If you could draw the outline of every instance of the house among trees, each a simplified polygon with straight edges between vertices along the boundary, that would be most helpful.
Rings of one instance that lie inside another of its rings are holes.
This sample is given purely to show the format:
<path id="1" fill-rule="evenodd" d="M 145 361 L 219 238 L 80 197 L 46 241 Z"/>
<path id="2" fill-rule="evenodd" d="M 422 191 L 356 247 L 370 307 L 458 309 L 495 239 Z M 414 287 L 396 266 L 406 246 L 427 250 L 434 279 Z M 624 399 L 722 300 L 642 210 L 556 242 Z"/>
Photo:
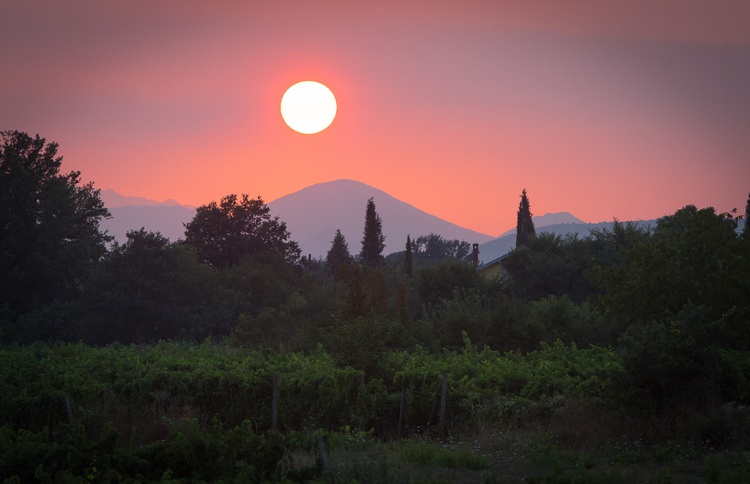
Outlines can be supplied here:
<path id="1" fill-rule="evenodd" d="M 509 252 L 486 263 L 477 266 L 477 272 L 485 279 L 491 279 L 496 277 L 503 273 L 505 270 L 502 265 L 502 262 L 509 256 L 510 252 Z"/>

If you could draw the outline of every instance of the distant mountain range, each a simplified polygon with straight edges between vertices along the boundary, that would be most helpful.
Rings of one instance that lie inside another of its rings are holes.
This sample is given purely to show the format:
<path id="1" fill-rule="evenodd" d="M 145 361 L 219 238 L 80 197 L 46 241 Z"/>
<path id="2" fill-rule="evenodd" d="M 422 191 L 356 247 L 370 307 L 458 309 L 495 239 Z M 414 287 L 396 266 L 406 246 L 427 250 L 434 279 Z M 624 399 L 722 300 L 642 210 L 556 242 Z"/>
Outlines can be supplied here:
<path id="1" fill-rule="evenodd" d="M 167 199 L 161 202 L 148 199 L 141 197 L 127 196 L 123 196 L 111 189 L 101 190 L 101 198 L 108 208 L 116 208 L 128 206 L 181 206 L 191 208 L 196 208 L 185 205 L 183 205 L 172 199 Z"/>
<path id="2" fill-rule="evenodd" d="M 351 254 L 358 254 L 363 235 L 365 212 L 368 199 L 372 197 L 382 221 L 386 247 L 385 254 L 402 251 L 408 234 L 414 239 L 419 236 L 435 233 L 446 239 L 456 239 L 480 244 L 480 262 L 488 262 L 508 252 L 515 246 L 515 228 L 497 238 L 464 228 L 427 213 L 380 190 L 354 180 L 337 180 L 313 185 L 268 203 L 271 214 L 286 223 L 292 238 L 300 245 L 303 255 L 310 255 L 315 258 L 324 258 L 338 228 L 345 237 Z M 101 226 L 120 243 L 126 242 L 126 231 L 143 228 L 163 235 L 173 241 L 184 238 L 184 225 L 193 219 L 196 207 L 187 206 L 170 199 L 160 202 L 139 197 L 125 197 L 111 190 L 102 190 L 101 197 L 112 215 L 111 219 L 101 221 Z M 591 229 L 611 227 L 612 222 L 589 224 L 566 212 L 542 214 L 533 218 L 537 232 L 552 232 L 558 234 L 575 233 L 586 237 Z"/>
<path id="3" fill-rule="evenodd" d="M 581 238 L 588 236 L 592 230 L 608 230 L 613 227 L 614 222 L 587 223 L 577 219 L 567 212 L 548 214 L 538 217 L 532 217 L 535 225 L 536 233 L 551 233 L 562 236 L 570 234 L 574 234 Z M 480 265 L 491 261 L 507 253 L 515 247 L 516 237 L 516 230 L 512 229 L 501 236 L 488 242 L 479 245 L 479 259 Z M 647 221 L 636 221 L 638 225 L 645 228 L 655 226 L 656 220 L 651 220 Z M 570 216 L 579 222 L 563 222 L 545 223 L 554 220 L 564 220 Z M 544 218 L 550 215 L 556 216 L 553 218 Z"/>

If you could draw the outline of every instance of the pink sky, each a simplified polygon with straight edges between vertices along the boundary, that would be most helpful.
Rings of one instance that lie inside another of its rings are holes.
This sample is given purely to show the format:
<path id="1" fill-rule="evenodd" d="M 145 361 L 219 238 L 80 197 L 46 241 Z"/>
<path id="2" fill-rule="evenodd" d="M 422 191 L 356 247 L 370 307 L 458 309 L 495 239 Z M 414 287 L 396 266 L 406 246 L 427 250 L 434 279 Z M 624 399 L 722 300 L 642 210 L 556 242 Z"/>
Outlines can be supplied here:
<path id="1" fill-rule="evenodd" d="M 520 191 L 526 187 L 534 214 L 567 211 L 587 221 L 650 219 L 669 214 L 687 204 L 744 210 L 750 185 L 750 1 L 707 1 L 699 0 L 411 2 L 314 2 L 194 1 L 4 0 L 0 15 L 0 41 L 3 63 L 0 73 L 0 129 L 18 129 L 59 142 L 65 170 L 81 170 L 83 179 L 127 195 L 201 205 L 231 193 L 247 193 L 270 201 L 313 184 L 343 178 L 359 180 L 450 222 L 494 236 L 514 226 Z M 340 109 L 331 127 L 317 135 L 300 135 L 284 125 L 278 106 L 285 89 L 299 80 L 317 80 L 332 88 Z"/>

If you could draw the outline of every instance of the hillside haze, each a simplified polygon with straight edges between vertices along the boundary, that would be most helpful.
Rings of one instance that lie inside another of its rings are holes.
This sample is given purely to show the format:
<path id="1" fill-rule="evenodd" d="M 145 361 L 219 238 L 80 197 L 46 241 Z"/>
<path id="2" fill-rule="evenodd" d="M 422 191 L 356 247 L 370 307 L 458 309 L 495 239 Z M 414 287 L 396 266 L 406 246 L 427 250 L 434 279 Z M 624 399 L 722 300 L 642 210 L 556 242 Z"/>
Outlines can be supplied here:
<path id="1" fill-rule="evenodd" d="M 324 257 L 331 246 L 336 230 L 340 230 L 346 239 L 351 255 L 357 254 L 361 250 L 367 201 L 372 197 L 382 222 L 383 233 L 386 237 L 384 255 L 404 250 L 407 234 L 414 238 L 434 232 L 446 239 L 457 239 L 472 243 L 482 243 L 492 240 L 491 236 L 464 228 L 427 213 L 378 189 L 356 181 L 343 179 L 314 185 L 268 203 L 272 214 L 285 222 L 292 235 L 292 239 L 298 242 L 304 255 L 310 254 L 313 258 Z"/>

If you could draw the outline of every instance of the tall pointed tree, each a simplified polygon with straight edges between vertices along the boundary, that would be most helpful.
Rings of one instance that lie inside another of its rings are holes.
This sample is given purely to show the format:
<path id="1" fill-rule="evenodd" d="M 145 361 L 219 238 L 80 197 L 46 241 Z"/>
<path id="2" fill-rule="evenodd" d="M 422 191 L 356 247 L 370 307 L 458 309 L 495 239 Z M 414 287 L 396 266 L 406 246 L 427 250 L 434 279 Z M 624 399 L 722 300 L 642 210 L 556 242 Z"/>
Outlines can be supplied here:
<path id="1" fill-rule="evenodd" d="M 530 203 L 525 189 L 523 189 L 519 206 L 517 217 L 517 227 L 516 248 L 522 247 L 527 245 L 529 239 L 535 235 L 535 228 L 532 219 L 532 214 L 530 210 Z"/>
<path id="2" fill-rule="evenodd" d="M 748 195 L 748 199 L 746 204 L 745 215 L 745 224 L 743 230 L 742 237 L 745 239 L 750 240 L 750 195 Z"/>
<path id="3" fill-rule="evenodd" d="M 384 241 L 385 237 L 382 232 L 382 223 L 380 217 L 377 213 L 373 198 L 370 198 L 367 203 L 365 219 L 364 236 L 362 242 L 362 249 L 360 256 L 363 265 L 370 267 L 375 267 L 380 264 L 383 258 L 382 253 L 385 247 Z"/>
<path id="4" fill-rule="evenodd" d="M 337 273 L 340 267 L 351 262 L 351 256 L 349 252 L 348 245 L 343 235 L 339 229 L 337 229 L 332 244 L 331 249 L 328 251 L 326 259 L 326 266 L 328 271 L 333 274 Z"/>
<path id="5" fill-rule="evenodd" d="M 413 252 L 410 236 L 411 235 L 407 235 L 407 238 L 405 248 L 405 252 L 404 265 L 403 272 L 409 276 L 410 278 L 413 277 L 413 263 L 412 250 Z"/>

